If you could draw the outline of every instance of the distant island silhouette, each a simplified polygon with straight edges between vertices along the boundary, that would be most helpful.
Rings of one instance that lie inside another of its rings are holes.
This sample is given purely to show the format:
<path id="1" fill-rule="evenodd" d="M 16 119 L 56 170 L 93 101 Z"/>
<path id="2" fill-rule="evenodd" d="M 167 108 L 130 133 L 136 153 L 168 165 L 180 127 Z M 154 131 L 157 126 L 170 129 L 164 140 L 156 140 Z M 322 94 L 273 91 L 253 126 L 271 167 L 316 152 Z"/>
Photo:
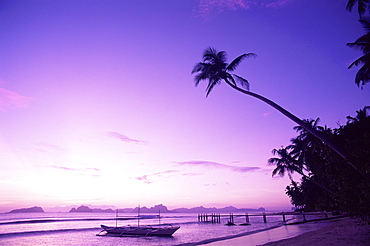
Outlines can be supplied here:
<path id="1" fill-rule="evenodd" d="M 33 206 L 35 207 L 27 208 L 15 209 L 10 211 L 9 213 L 32 213 L 36 212 L 41 213 L 39 212 L 44 212 L 44 211 L 41 207 Z"/>
<path id="2" fill-rule="evenodd" d="M 181 208 L 170 210 L 165 206 L 160 204 L 153 207 L 147 208 L 146 206 L 140 207 L 140 213 L 158 213 L 159 211 L 162 213 L 224 213 L 229 212 L 227 213 L 234 212 L 263 212 L 266 210 L 262 207 L 257 209 L 247 208 L 238 209 L 238 208 L 232 206 L 228 206 L 223 208 L 214 208 L 216 207 L 206 208 L 202 206 L 190 208 Z M 111 209 L 91 209 L 87 206 L 79 206 L 81 207 L 71 209 L 70 212 L 115 212 Z M 139 207 L 131 208 L 118 209 L 118 212 L 125 213 L 138 213 Z"/>
<path id="3" fill-rule="evenodd" d="M 77 208 L 73 208 L 68 212 L 105 212 L 112 213 L 115 212 L 111 209 L 106 209 L 94 208 L 92 209 L 87 206 L 83 206 L 83 205 L 81 206 L 76 209 Z"/>
<path id="4" fill-rule="evenodd" d="M 239 209 L 233 206 L 229 206 L 222 208 L 217 208 L 213 207 L 207 208 L 202 206 L 190 208 L 180 208 L 169 210 L 164 204 L 159 204 L 149 208 L 145 206 L 140 207 L 140 213 L 159 213 L 157 212 L 166 213 L 235 213 L 240 212 L 238 213 L 245 212 L 265 212 L 265 208 L 261 207 L 257 209 L 247 208 L 243 208 Z M 115 210 L 110 208 L 106 209 L 96 208 L 91 208 L 85 205 L 82 205 L 76 208 L 74 207 L 69 210 L 69 212 L 95 213 L 113 213 L 117 211 L 121 213 L 138 213 L 139 207 L 131 208 L 123 208 Z M 11 210 L 9 213 L 20 213 L 41 212 L 45 211 L 40 207 L 35 206 L 30 208 L 23 208 Z"/>

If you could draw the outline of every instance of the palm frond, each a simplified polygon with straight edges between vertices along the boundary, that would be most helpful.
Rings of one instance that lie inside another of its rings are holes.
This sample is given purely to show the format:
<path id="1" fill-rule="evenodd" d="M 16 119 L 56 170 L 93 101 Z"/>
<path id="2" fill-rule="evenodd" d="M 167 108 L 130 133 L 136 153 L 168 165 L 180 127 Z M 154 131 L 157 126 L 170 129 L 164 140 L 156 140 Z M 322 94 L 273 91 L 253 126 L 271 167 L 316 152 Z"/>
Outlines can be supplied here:
<path id="1" fill-rule="evenodd" d="M 364 13 L 365 13 L 366 9 L 368 6 L 368 0 L 357 0 L 358 4 L 358 12 L 361 17 Z"/>
<path id="2" fill-rule="evenodd" d="M 352 68 L 354 66 L 359 66 L 359 65 L 364 63 L 365 59 L 365 56 L 361 56 L 361 57 L 357 59 L 349 65 L 348 69 Z"/>
<path id="3" fill-rule="evenodd" d="M 274 169 L 272 173 L 272 176 L 276 176 L 274 175 L 279 174 L 279 176 L 280 176 L 284 177 L 285 173 L 285 169 L 284 168 L 280 168 L 278 167 Z"/>
<path id="4" fill-rule="evenodd" d="M 357 1 L 358 0 L 349 0 L 347 4 L 346 8 L 348 11 L 352 11 L 352 10 L 354 6 Z"/>
<path id="5" fill-rule="evenodd" d="M 213 61 L 218 59 L 217 54 L 218 56 L 218 51 L 215 49 L 211 47 L 209 47 L 209 48 L 205 50 L 203 54 L 203 58 L 204 62 L 213 62 Z"/>
<path id="6" fill-rule="evenodd" d="M 370 29 L 370 17 L 363 17 L 359 20 L 365 30 L 365 31 L 369 31 Z"/>
<path id="7" fill-rule="evenodd" d="M 226 68 L 227 71 L 234 71 L 236 68 L 241 62 L 242 61 L 246 58 L 252 57 L 256 57 L 256 54 L 252 53 L 247 53 L 243 54 L 234 59 Z"/>
<path id="8" fill-rule="evenodd" d="M 355 78 L 355 82 L 359 88 L 360 87 L 363 88 L 363 84 L 364 85 L 370 82 L 370 66 L 365 64 L 365 65 L 362 66 L 357 73 Z"/>
<path id="9" fill-rule="evenodd" d="M 346 45 L 351 48 L 358 50 L 364 51 L 365 47 L 366 49 L 367 43 L 363 42 L 358 39 L 355 42 L 351 43 L 347 43 Z"/>
<path id="10" fill-rule="evenodd" d="M 271 151 L 273 155 L 277 155 L 279 152 L 279 150 L 278 149 L 274 149 Z"/>
<path id="11" fill-rule="evenodd" d="M 225 81 L 230 83 L 234 85 L 235 86 L 237 86 L 236 82 L 232 75 L 228 73 L 226 73 L 226 76 Z"/>
<path id="12" fill-rule="evenodd" d="M 202 80 L 207 80 L 208 78 L 206 74 L 204 73 L 200 73 L 196 75 L 195 75 L 194 79 L 195 83 L 195 87 L 196 85 L 197 87 Z"/>
<path id="13" fill-rule="evenodd" d="M 366 10 L 369 6 L 368 7 L 369 0 L 349 0 L 347 4 L 346 8 L 348 11 L 352 11 L 353 8 L 356 3 L 358 4 L 357 11 L 360 16 L 360 17 L 364 14 Z"/>
<path id="14" fill-rule="evenodd" d="M 209 65 L 209 64 L 201 62 L 198 62 L 194 67 L 192 71 L 192 75 L 193 73 L 197 73 L 194 78 L 195 84 L 197 87 L 200 82 L 200 81 L 205 80 L 207 79 L 209 74 L 207 72 Z"/>
<path id="15" fill-rule="evenodd" d="M 239 82 L 240 85 L 248 91 L 249 91 L 250 87 L 248 80 L 243 78 L 243 77 L 233 74 L 233 75 L 236 79 L 238 83 Z"/>
<path id="16" fill-rule="evenodd" d="M 277 158 L 273 157 L 274 158 L 269 158 L 268 161 L 269 166 L 270 165 L 274 165 L 278 163 L 280 160 L 281 159 Z"/>
<path id="17" fill-rule="evenodd" d="M 221 63 L 226 63 L 227 59 L 227 53 L 224 51 L 219 51 L 217 54 L 218 62 Z"/>
<path id="18" fill-rule="evenodd" d="M 191 74 L 199 72 L 203 70 L 204 70 L 205 66 L 206 65 L 202 62 L 200 62 L 196 64 L 193 69 L 191 73 L 193 73 Z"/>
<path id="19" fill-rule="evenodd" d="M 209 82 L 206 89 L 206 97 L 208 97 L 208 96 L 214 87 L 216 85 L 220 83 L 220 79 L 216 78 L 212 79 L 209 79 Z"/>

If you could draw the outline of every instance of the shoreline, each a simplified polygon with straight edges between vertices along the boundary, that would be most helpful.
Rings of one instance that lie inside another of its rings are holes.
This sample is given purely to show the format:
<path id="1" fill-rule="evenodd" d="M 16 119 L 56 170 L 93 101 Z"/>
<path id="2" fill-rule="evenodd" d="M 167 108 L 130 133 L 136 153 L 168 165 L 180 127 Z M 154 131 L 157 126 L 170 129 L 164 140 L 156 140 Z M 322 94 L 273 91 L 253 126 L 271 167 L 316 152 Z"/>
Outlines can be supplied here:
<path id="1" fill-rule="evenodd" d="M 240 246 L 254 246 L 258 245 L 269 246 L 311 245 L 319 246 L 334 245 L 338 246 L 351 245 L 357 245 L 364 246 L 369 245 L 370 237 L 370 225 L 362 225 L 355 219 L 345 217 L 347 218 L 341 218 L 330 221 L 314 222 L 309 222 L 305 224 L 293 225 L 287 225 L 245 236 L 214 242 L 199 244 L 197 245 L 218 246 L 225 246 L 229 245 Z"/>
<path id="2" fill-rule="evenodd" d="M 307 232 L 298 236 L 291 238 L 281 240 L 264 244 L 262 246 L 279 246 L 298 245 L 302 245 L 309 246 L 307 245 L 324 246 L 328 245 L 345 246 L 351 245 L 362 246 L 368 246 L 370 241 L 370 225 L 363 225 L 355 219 L 351 218 L 345 218 L 338 220 L 331 224 L 316 231 Z"/>

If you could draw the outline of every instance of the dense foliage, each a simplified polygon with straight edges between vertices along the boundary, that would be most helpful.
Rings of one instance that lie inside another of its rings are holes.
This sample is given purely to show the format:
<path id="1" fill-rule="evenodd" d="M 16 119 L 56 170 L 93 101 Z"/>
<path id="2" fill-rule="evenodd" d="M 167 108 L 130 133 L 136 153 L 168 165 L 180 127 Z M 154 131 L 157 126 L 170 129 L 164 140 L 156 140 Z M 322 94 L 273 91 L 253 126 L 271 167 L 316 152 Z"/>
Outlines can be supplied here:
<path id="1" fill-rule="evenodd" d="M 369 0 L 348 0 L 347 6 L 347 10 L 351 11 L 357 3 L 357 11 L 359 15 L 359 20 L 365 31 L 365 34 L 359 38 L 354 42 L 346 44 L 350 47 L 359 50 L 364 54 L 353 62 L 352 62 L 348 68 L 360 67 L 357 73 L 355 78 L 355 82 L 359 87 L 363 88 L 364 85 L 370 82 L 370 20 L 369 13 L 370 7 Z"/>
<path id="2" fill-rule="evenodd" d="M 350 154 L 350 159 L 346 161 L 325 144 L 316 138 L 301 127 L 295 127 L 298 133 L 297 137 L 291 139 L 291 145 L 272 152 L 279 157 L 269 159 L 270 164 L 276 165 L 272 175 L 278 174 L 282 176 L 286 173 L 290 174 L 294 172 L 300 174 L 302 178 L 300 181 L 293 181 L 290 185 L 286 187 L 286 193 L 291 199 L 292 204 L 301 209 L 309 211 L 336 210 L 345 211 L 355 215 L 370 216 L 370 116 L 368 113 L 369 107 L 365 107 L 364 109 L 357 111 L 357 117 L 347 117 L 348 120 L 346 124 L 335 129 L 327 128 L 329 127 L 318 126 L 319 119 L 315 120 L 307 121 L 317 130 L 328 135 L 335 143 L 343 147 Z M 346 164 L 349 160 L 358 170 L 357 170 Z"/>

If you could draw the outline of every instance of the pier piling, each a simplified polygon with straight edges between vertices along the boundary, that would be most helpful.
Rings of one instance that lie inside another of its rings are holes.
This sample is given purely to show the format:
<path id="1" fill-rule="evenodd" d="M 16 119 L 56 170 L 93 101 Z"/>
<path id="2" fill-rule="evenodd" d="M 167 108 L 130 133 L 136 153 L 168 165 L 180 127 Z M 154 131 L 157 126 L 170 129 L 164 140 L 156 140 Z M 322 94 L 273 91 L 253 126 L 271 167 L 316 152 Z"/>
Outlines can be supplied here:
<path id="1" fill-rule="evenodd" d="M 249 217 L 248 213 L 245 213 L 246 221 L 247 225 L 249 222 Z"/>
<path id="2" fill-rule="evenodd" d="M 255 214 L 248 214 L 248 212 L 243 213 L 245 214 L 241 214 L 227 213 L 229 214 L 211 213 L 212 214 L 202 213 L 198 214 L 198 222 L 218 223 L 222 223 L 221 220 L 221 216 L 225 221 L 227 218 L 227 225 L 235 225 L 235 223 L 242 225 L 246 225 L 250 224 L 250 217 L 257 217 L 262 218 L 264 223 L 268 223 L 267 218 L 269 216 L 281 217 L 283 222 L 286 223 L 290 221 L 292 216 L 298 217 L 302 221 L 294 222 L 295 223 L 302 223 L 317 220 L 317 219 L 312 220 L 310 216 L 319 216 L 323 217 L 318 220 L 326 220 L 334 218 L 330 213 L 326 212 L 318 213 L 317 212 L 313 213 L 307 212 L 309 213 L 301 212 L 292 212 L 270 213 L 264 213 L 266 212 Z M 245 224 L 243 221 L 245 217 Z"/>
<path id="3" fill-rule="evenodd" d="M 263 214 L 263 219 L 264 223 L 267 223 L 267 220 L 265 212 Z"/>

